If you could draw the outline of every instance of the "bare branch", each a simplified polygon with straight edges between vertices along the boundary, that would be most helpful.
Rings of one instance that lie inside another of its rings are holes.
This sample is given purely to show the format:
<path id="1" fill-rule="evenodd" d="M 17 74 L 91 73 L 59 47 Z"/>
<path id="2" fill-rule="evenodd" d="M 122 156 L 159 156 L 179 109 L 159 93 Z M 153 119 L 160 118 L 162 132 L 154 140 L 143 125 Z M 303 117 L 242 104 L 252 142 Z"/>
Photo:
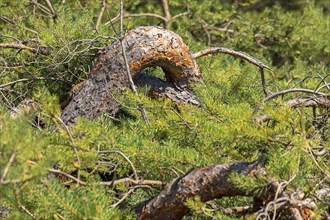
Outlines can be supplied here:
<path id="1" fill-rule="evenodd" d="M 97 20 L 95 27 L 96 30 L 100 29 L 99 28 L 99 26 L 101 22 L 104 12 L 107 6 L 106 1 L 107 0 L 103 0 L 101 9 L 98 17 Z"/>
<path id="2" fill-rule="evenodd" d="M 267 89 L 267 87 L 265 79 L 264 70 L 265 68 L 271 71 L 272 71 L 272 69 L 262 63 L 262 62 L 255 58 L 243 52 L 239 51 L 235 51 L 231 49 L 220 47 L 215 47 L 213 48 L 209 48 L 192 54 L 192 57 L 195 59 L 211 54 L 218 53 L 222 53 L 231 55 L 235 57 L 238 57 L 247 61 L 259 67 L 259 69 L 261 76 L 261 80 L 263 91 L 266 97 L 268 97 L 267 96 L 269 92 Z"/>
<path id="3" fill-rule="evenodd" d="M 130 86 L 133 92 L 137 97 L 138 95 L 138 94 L 134 83 L 130 72 L 130 68 L 128 62 L 126 54 L 126 50 L 123 41 L 123 4 L 123 0 L 121 0 L 120 3 L 120 34 L 121 36 L 119 40 L 121 45 L 123 57 L 125 65 L 126 71 Z M 139 106 L 139 109 L 146 124 L 147 122 L 148 124 L 148 118 L 147 118 L 145 109 L 143 106 Z"/>
<path id="4" fill-rule="evenodd" d="M 130 165 L 133 171 L 135 180 L 138 180 L 139 179 L 137 173 L 137 172 L 134 165 L 128 157 L 122 152 L 118 150 L 111 150 L 107 151 L 100 151 L 96 152 L 99 154 L 110 153 L 116 153 L 121 155 Z"/>
<path id="5" fill-rule="evenodd" d="M 130 14 L 128 13 L 123 16 L 124 18 L 137 17 L 154 17 L 159 19 L 163 21 L 166 21 L 166 18 L 160 15 L 151 13 L 146 13 L 134 14 Z"/>
<path id="6" fill-rule="evenodd" d="M 67 173 L 60 170 L 50 168 L 49 170 L 48 168 L 48 172 L 52 173 L 59 174 L 66 176 L 66 177 L 71 179 L 78 183 L 78 184 L 83 186 L 87 185 L 87 183 Z"/>
<path id="7" fill-rule="evenodd" d="M 100 182 L 99 185 L 103 185 L 107 186 L 116 185 L 120 184 L 127 183 L 135 185 L 147 185 L 154 186 L 156 185 L 161 186 L 165 185 L 165 183 L 161 181 L 155 180 L 136 180 L 129 178 L 125 178 L 121 179 L 107 182 Z"/>
<path id="8" fill-rule="evenodd" d="M 170 11 L 169 9 L 168 0 L 162 0 L 162 4 L 164 15 L 165 15 L 164 26 L 166 29 L 170 29 L 169 28 L 171 17 Z"/>
<path id="9" fill-rule="evenodd" d="M 40 219 L 38 218 L 31 213 L 21 202 L 20 197 L 18 193 L 18 190 L 15 186 L 14 191 L 15 198 L 18 204 L 18 207 L 28 214 L 32 219 Z"/>
<path id="10" fill-rule="evenodd" d="M 45 0 L 50 10 L 54 17 L 55 15 L 56 17 L 56 13 L 50 1 L 49 0 Z"/>
<path id="11" fill-rule="evenodd" d="M 329 94 L 326 94 L 321 92 L 317 92 L 314 90 L 305 89 L 301 88 L 292 88 L 294 89 L 289 89 L 278 92 L 273 94 L 269 96 L 264 99 L 264 102 L 266 102 L 279 96 L 280 96 L 290 93 L 297 93 L 297 92 L 313 94 L 315 95 L 326 96 L 324 97 L 330 96 Z"/>
<path id="12" fill-rule="evenodd" d="M 112 181 L 108 181 L 93 183 L 87 183 L 67 173 L 60 170 L 54 169 L 48 169 L 48 172 L 52 173 L 59 174 L 66 176 L 68 178 L 73 180 L 78 183 L 78 184 L 83 186 L 88 185 L 94 185 L 92 184 L 107 186 L 115 186 L 120 184 L 124 184 L 141 185 L 158 186 L 162 186 L 166 184 L 165 183 L 161 181 L 153 180 L 137 180 L 129 178 L 125 178 Z"/>
<path id="13" fill-rule="evenodd" d="M 50 2 L 48 1 L 50 0 L 45 0 L 48 6 L 48 8 L 45 6 L 37 2 L 39 1 L 35 0 L 30 0 L 30 2 L 40 9 L 42 11 L 48 15 L 52 17 L 56 17 L 56 14 Z"/>
<path id="14" fill-rule="evenodd" d="M 175 19 L 189 14 L 189 11 L 185 12 L 184 12 L 176 15 L 171 18 L 171 20 L 174 20 Z"/>
<path id="15" fill-rule="evenodd" d="M 124 201 L 135 189 L 133 188 L 131 189 L 126 193 L 124 195 L 117 203 L 111 205 L 112 208 L 116 207 Z"/>
<path id="16" fill-rule="evenodd" d="M 301 106 L 303 103 L 305 107 L 317 107 L 330 108 L 330 100 L 322 97 L 311 97 L 303 98 L 299 97 L 288 101 L 287 103 L 290 107 L 295 108 Z"/>
<path id="17" fill-rule="evenodd" d="M 214 166 L 201 168 L 186 174 L 186 175 L 175 180 L 170 184 L 159 194 L 145 205 L 142 210 L 139 218 L 140 220 L 151 219 L 173 219 L 171 220 L 181 219 L 189 210 L 185 205 L 186 200 L 197 196 L 201 197 L 201 201 L 205 202 L 217 198 L 240 195 L 247 195 L 247 192 L 237 188 L 229 181 L 229 177 L 233 172 L 237 172 L 243 175 L 251 175 L 264 172 L 262 165 L 257 161 L 253 162 L 240 162 L 229 164 L 221 164 Z"/>
<path id="18" fill-rule="evenodd" d="M 210 54 L 219 53 L 229 54 L 230 55 L 241 58 L 259 67 L 268 69 L 272 71 L 272 69 L 262 63 L 262 62 L 255 58 L 243 52 L 239 51 L 235 51 L 231 49 L 220 47 L 214 47 L 212 48 L 204 49 L 204 50 L 197 52 L 193 54 L 192 55 L 193 58 L 196 59 Z"/>
<path id="19" fill-rule="evenodd" d="M 189 14 L 189 8 L 187 12 L 185 12 L 181 13 L 174 16 L 171 16 L 168 3 L 168 0 L 162 0 L 162 6 L 164 14 L 164 16 L 158 15 L 160 14 L 148 13 L 143 13 L 135 14 L 125 13 L 123 10 L 122 13 L 123 18 L 142 17 L 153 17 L 158 19 L 162 21 L 164 25 L 165 28 L 168 29 L 170 28 L 170 22 L 173 20 L 183 16 Z M 105 25 L 113 24 L 119 21 L 121 15 L 119 13 L 116 17 L 105 23 Z"/>
<path id="20" fill-rule="evenodd" d="M 81 161 L 78 153 L 77 148 L 75 144 L 75 142 L 68 127 L 63 121 L 62 119 L 56 116 L 55 115 L 55 119 L 59 122 L 60 122 L 62 127 L 64 128 L 68 135 L 71 141 L 71 144 L 70 144 L 72 147 L 77 161 L 79 166 L 78 169 L 77 176 L 79 180 L 80 178 L 80 173 Z"/>
<path id="21" fill-rule="evenodd" d="M 14 81 L 4 84 L 0 85 L 0 89 L 5 87 L 13 85 L 20 82 L 33 81 L 47 80 L 56 81 L 60 81 L 64 82 L 68 84 L 73 84 L 70 81 L 61 79 L 60 78 L 48 77 L 35 77 L 31 78 L 25 78 Z"/>
<path id="22" fill-rule="evenodd" d="M 44 55 L 48 55 L 50 53 L 44 50 L 39 49 L 41 48 L 34 48 L 27 46 L 22 43 L 15 42 L 11 42 L 9 43 L 0 43 L 0 48 L 11 48 L 23 50 L 27 50 L 31 52 L 40 54 Z"/>
<path id="23" fill-rule="evenodd" d="M 14 160 L 17 152 L 17 151 L 16 147 L 13 151 L 11 156 L 6 166 L 3 171 L 2 175 L 0 179 L 0 186 L 4 181 L 5 183 L 5 178 L 8 172 L 10 167 Z"/>

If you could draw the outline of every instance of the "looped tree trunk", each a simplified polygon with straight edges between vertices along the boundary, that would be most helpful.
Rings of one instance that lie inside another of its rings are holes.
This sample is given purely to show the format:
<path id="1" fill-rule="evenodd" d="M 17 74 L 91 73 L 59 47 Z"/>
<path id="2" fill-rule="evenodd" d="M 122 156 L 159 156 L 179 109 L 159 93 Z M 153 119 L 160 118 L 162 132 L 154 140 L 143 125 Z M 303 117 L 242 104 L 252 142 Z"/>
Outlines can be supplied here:
<path id="1" fill-rule="evenodd" d="M 100 57 L 92 69 L 88 79 L 83 84 L 82 88 L 63 111 L 61 118 L 68 125 L 75 123 L 78 116 L 83 116 L 88 119 L 92 119 L 103 113 L 106 113 L 114 116 L 119 109 L 120 104 L 114 99 L 114 94 L 124 90 L 130 86 L 129 81 L 125 66 L 123 54 L 123 49 L 125 50 L 131 75 L 139 86 L 149 84 L 152 88 L 152 94 L 158 96 L 167 97 L 178 103 L 183 102 L 190 102 L 194 104 L 198 104 L 193 95 L 188 89 L 188 85 L 192 82 L 202 80 L 202 76 L 199 68 L 196 62 L 193 58 L 188 47 L 177 34 L 160 27 L 138 27 L 138 28 L 128 31 L 122 40 L 124 48 L 121 47 L 120 38 L 104 49 L 104 53 Z M 147 76 L 141 73 L 144 68 L 158 66 L 162 68 L 165 74 L 166 82 L 154 77 Z"/>

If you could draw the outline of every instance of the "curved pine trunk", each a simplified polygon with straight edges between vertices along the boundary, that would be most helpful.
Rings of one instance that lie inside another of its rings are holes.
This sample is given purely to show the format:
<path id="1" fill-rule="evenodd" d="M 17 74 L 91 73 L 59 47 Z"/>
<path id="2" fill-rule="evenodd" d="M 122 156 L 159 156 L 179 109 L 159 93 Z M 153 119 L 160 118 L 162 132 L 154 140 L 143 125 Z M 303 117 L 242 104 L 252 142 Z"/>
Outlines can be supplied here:
<path id="1" fill-rule="evenodd" d="M 154 94 L 158 96 L 171 98 L 174 102 L 190 102 L 194 104 L 198 104 L 194 97 L 187 88 L 190 82 L 202 80 L 201 72 L 196 62 L 192 57 L 188 47 L 177 34 L 160 27 L 139 27 L 129 31 L 124 35 L 123 42 L 131 75 L 139 85 L 151 84 Z M 78 116 L 83 116 L 88 119 L 92 119 L 104 113 L 114 116 L 119 109 L 120 105 L 114 98 L 115 93 L 124 90 L 130 86 L 125 66 L 120 40 L 116 40 L 113 44 L 105 48 L 104 52 L 93 67 L 88 78 L 85 82 L 80 91 L 64 109 L 61 116 L 62 120 L 68 125 L 75 123 Z M 140 73 L 144 68 L 158 66 L 162 68 L 165 74 L 167 81 L 163 81 Z"/>

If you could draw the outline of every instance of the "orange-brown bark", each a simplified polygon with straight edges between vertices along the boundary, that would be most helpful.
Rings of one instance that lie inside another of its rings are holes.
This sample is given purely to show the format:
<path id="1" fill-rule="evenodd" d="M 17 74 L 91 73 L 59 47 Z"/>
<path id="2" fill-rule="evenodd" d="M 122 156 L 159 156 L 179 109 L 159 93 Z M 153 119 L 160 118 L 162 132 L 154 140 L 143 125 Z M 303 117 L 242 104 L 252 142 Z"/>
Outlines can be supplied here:
<path id="1" fill-rule="evenodd" d="M 193 103 L 197 102 L 187 88 L 191 82 L 198 81 L 202 79 L 201 73 L 197 64 L 190 52 L 188 47 L 177 34 L 159 27 L 140 27 L 129 31 L 122 38 L 132 78 L 148 67 L 158 66 L 163 68 L 167 81 L 156 81 L 149 77 L 144 80 L 150 80 L 154 82 L 153 91 L 158 96 L 170 98 L 177 102 L 188 102 L 185 97 L 193 99 Z M 104 49 L 104 52 L 93 67 L 89 76 L 79 93 L 73 99 L 63 111 L 61 117 L 64 122 L 69 125 L 76 122 L 77 116 L 83 116 L 89 119 L 94 118 L 103 113 L 111 114 L 113 117 L 119 109 L 120 105 L 114 98 L 114 94 L 128 88 L 129 83 L 123 56 L 123 50 L 119 39 Z M 173 89 L 165 89 L 169 87 Z"/>

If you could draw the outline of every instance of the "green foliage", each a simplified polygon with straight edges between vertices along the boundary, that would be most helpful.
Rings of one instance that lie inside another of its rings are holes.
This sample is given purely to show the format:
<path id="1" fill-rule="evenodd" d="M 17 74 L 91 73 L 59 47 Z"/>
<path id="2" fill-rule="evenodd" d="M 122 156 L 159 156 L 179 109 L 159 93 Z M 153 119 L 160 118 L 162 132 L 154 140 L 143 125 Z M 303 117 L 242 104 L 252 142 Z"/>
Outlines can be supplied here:
<path id="1" fill-rule="evenodd" d="M 191 105 L 177 106 L 169 100 L 151 99 L 146 96 L 148 88 L 140 88 L 138 97 L 129 90 L 116 96 L 122 107 L 114 122 L 104 115 L 92 121 L 81 118 L 70 130 L 60 120 L 60 103 L 66 96 L 72 85 L 85 79 L 93 62 L 104 47 L 112 42 L 115 32 L 110 25 L 103 25 L 118 14 L 118 1 L 106 1 L 108 5 L 97 31 L 95 26 L 103 1 L 51 1 L 56 12 L 56 17 L 48 14 L 28 1 L 11 0 L 0 3 L 0 43 L 26 41 L 25 45 L 45 51 L 45 55 L 10 48 L 0 49 L 0 85 L 27 78 L 45 77 L 45 79 L 16 83 L 0 89 L 1 96 L 0 121 L 0 178 L 7 172 L 0 187 L 0 206 L 10 207 L 9 219 L 61 219 L 133 219 L 132 206 L 151 198 L 160 191 L 158 187 L 136 189 L 117 207 L 111 207 L 134 187 L 128 183 L 106 186 L 97 185 L 102 181 L 112 181 L 128 177 L 134 178 L 134 172 L 141 178 L 168 182 L 192 168 L 237 161 L 264 160 L 267 171 L 267 178 L 261 176 L 256 179 L 232 174 L 231 180 L 236 186 L 253 194 L 263 193 L 272 181 L 290 181 L 289 187 L 304 190 L 308 196 L 329 182 L 324 173 L 329 171 L 327 157 L 314 157 L 312 149 L 322 144 L 329 151 L 330 123 L 325 124 L 321 132 L 317 125 L 322 120 L 313 115 L 329 117 L 329 109 L 303 107 L 298 109 L 291 109 L 285 102 L 298 96 L 295 92 L 265 103 L 258 68 L 244 61 L 222 54 L 199 58 L 198 63 L 203 73 L 204 84 L 194 85 L 194 90 L 202 105 L 201 109 Z M 201 1 L 170 0 L 170 8 L 172 16 L 185 12 L 189 9 L 189 14 L 171 20 L 170 29 L 179 34 L 195 53 L 211 45 L 227 47 L 243 51 L 254 56 L 273 68 L 274 72 L 266 72 L 267 86 L 272 92 L 297 87 L 315 90 L 329 80 L 329 16 L 324 5 L 316 1 L 306 1 L 295 9 L 289 8 L 283 2 L 260 10 L 243 10 L 257 1 L 236 1 L 245 3 L 237 4 L 221 3 L 217 0 Z M 239 218 L 239 215 L 229 216 L 211 210 L 197 197 L 185 202 L 195 213 L 185 219 L 204 219 L 208 218 L 229 219 Z M 156 4 L 152 1 L 126 0 L 124 4 L 127 13 L 153 13 L 163 15 L 161 4 Z M 25 113 L 14 119 L 7 113 L 8 108 L 18 104 L 25 97 L 33 98 L 40 106 L 41 112 Z M 136 17 L 124 19 L 124 28 L 128 29 L 142 25 L 163 25 L 162 21 L 154 17 Z M 252 204 L 250 197 L 223 198 L 214 202 L 222 208 Z M 138 109 L 141 105 L 145 107 L 150 124 L 145 124 Z M 81 180 L 83 184 L 50 170 L 56 168 Z M 163 74 L 159 68 L 149 68 L 147 73 L 161 78 Z M 271 119 L 264 123 L 257 122 L 256 118 L 267 114 Z M 43 128 L 34 125 L 36 116 L 43 124 Z M 319 91 L 327 94 L 328 88 L 324 87 Z M 114 23 L 114 29 L 118 32 L 119 23 Z M 277 58 L 284 58 L 282 65 Z M 252 114 L 257 106 L 259 112 Z M 321 206 L 319 212 L 325 209 Z"/>

